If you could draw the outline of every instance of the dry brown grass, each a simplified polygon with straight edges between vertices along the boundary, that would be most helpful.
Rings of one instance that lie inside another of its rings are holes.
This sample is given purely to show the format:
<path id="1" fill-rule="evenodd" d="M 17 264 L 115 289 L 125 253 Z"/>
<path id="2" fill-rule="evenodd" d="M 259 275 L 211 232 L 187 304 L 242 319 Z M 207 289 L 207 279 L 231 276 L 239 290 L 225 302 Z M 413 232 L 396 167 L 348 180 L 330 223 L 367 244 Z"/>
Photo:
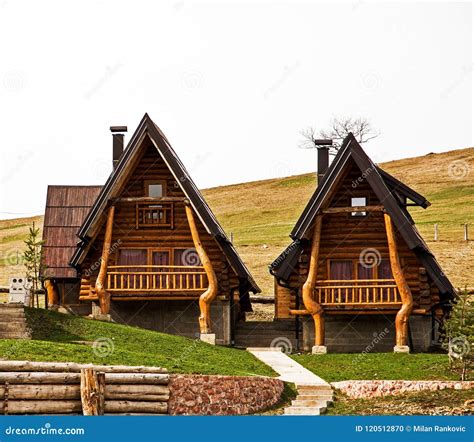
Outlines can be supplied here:
<path id="1" fill-rule="evenodd" d="M 33 223 L 42 230 L 43 224 L 43 216 L 34 216 L 34 217 L 5 220 L 0 221 L 0 287 L 7 287 L 10 276 L 24 274 L 25 270 L 22 261 L 22 256 L 25 246 L 24 241 L 27 237 L 28 233 L 28 229 Z"/>
<path id="2" fill-rule="evenodd" d="M 428 209 L 412 208 L 411 211 L 420 231 L 454 285 L 461 287 L 474 287 L 474 273 L 468 269 L 474 269 L 474 246 L 472 241 L 466 243 L 463 239 L 463 223 L 470 223 L 471 236 L 474 240 L 474 148 L 459 150 L 388 162 L 380 165 L 383 169 L 395 176 L 428 198 L 432 204 Z M 315 173 L 296 176 L 228 186 L 204 190 L 204 195 L 226 230 L 234 234 L 234 242 L 238 250 L 265 294 L 271 295 L 273 291 L 273 282 L 267 267 L 290 241 L 288 236 L 300 214 L 316 186 Z M 439 242 L 433 242 L 433 223 L 439 224 Z"/>
<path id="3" fill-rule="evenodd" d="M 388 162 L 380 165 L 384 169 L 409 185 L 429 199 L 433 205 L 425 210 L 416 207 L 411 210 L 420 231 L 454 285 L 460 287 L 474 287 L 474 242 L 462 241 L 462 223 L 470 223 L 471 236 L 474 240 L 474 148 L 459 150 Z M 268 266 L 289 243 L 289 234 L 316 186 L 315 174 L 301 175 L 206 189 L 203 193 L 227 233 L 232 232 L 237 249 L 265 294 L 273 294 L 273 281 L 268 271 Z M 6 286 L 9 275 L 23 271 L 22 265 L 10 265 L 11 259 L 15 260 L 16 250 L 23 251 L 22 239 L 26 238 L 27 228 L 33 221 L 42 227 L 42 217 L 0 221 L 0 286 Z M 439 223 L 439 242 L 433 242 L 433 223 Z"/>

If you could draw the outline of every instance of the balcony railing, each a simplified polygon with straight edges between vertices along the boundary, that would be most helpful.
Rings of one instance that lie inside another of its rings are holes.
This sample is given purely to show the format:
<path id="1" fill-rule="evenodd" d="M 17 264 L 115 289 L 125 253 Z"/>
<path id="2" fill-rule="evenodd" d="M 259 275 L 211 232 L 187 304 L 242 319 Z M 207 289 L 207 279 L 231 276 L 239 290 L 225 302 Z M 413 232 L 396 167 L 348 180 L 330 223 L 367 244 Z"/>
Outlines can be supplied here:
<path id="1" fill-rule="evenodd" d="M 172 293 L 203 292 L 208 286 L 207 276 L 202 266 L 186 266 L 138 265 L 129 266 L 125 265 L 108 266 L 107 279 L 107 291 L 113 294 L 123 294 L 127 293 L 136 294 L 142 293 L 146 294 L 161 293 Z"/>
<path id="2" fill-rule="evenodd" d="M 174 228 L 174 203 L 171 201 L 163 201 L 161 202 L 155 202 L 151 203 L 147 202 L 136 204 L 136 228 L 159 227 L 165 227 Z"/>
<path id="3" fill-rule="evenodd" d="M 362 279 L 360 280 L 331 280 L 319 281 L 315 288 L 315 300 L 320 304 L 327 307 L 350 306 L 367 308 L 381 306 L 397 306 L 401 304 L 401 298 L 394 280 L 392 279 Z"/>

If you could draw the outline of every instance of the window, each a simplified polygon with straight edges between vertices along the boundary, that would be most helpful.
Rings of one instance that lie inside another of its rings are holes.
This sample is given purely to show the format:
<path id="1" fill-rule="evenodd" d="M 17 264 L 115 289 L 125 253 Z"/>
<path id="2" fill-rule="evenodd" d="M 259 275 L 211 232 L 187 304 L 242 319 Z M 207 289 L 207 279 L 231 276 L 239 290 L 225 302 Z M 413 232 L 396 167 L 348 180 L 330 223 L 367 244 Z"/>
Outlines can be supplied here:
<path id="1" fill-rule="evenodd" d="M 150 201 L 136 204 L 136 229 L 147 227 L 169 227 L 174 228 L 174 210 L 172 201 L 160 200 L 162 201 Z M 145 196 L 149 198 L 154 198 L 158 199 L 166 196 L 166 192 L 167 184 L 166 180 L 144 180 L 144 188 Z"/>
<path id="2" fill-rule="evenodd" d="M 174 248 L 173 250 L 174 266 L 187 266 L 186 271 L 193 270 L 189 267 L 196 266 L 202 266 L 201 261 L 197 252 L 194 248 Z M 204 275 L 193 275 L 193 277 L 186 281 L 187 286 L 191 288 L 197 288 L 202 286 L 205 281 L 204 279 Z"/>
<path id="3" fill-rule="evenodd" d="M 145 183 L 145 193 L 147 197 L 154 198 L 160 198 L 166 196 L 166 181 L 162 180 L 158 180 L 154 181 L 146 180 Z"/>
<path id="4" fill-rule="evenodd" d="M 200 266 L 202 265 L 201 261 L 197 252 L 194 248 L 174 248 L 174 265 L 179 266 Z"/>
<path id="5" fill-rule="evenodd" d="M 152 265 L 161 266 L 165 266 L 170 264 L 170 250 L 152 250 L 151 261 L 152 261 Z"/>
<path id="6" fill-rule="evenodd" d="M 393 279 L 393 276 L 389 260 L 381 260 L 378 266 L 378 276 L 377 274 L 378 279 Z"/>
<path id="7" fill-rule="evenodd" d="M 374 277 L 374 268 L 358 262 L 357 273 L 357 279 L 361 279 L 366 280 L 375 278 Z"/>
<path id="8" fill-rule="evenodd" d="M 367 198 L 365 197 L 352 197 L 351 200 L 351 207 L 365 207 L 367 204 Z M 357 211 L 359 212 L 351 212 L 351 216 L 353 217 L 357 217 L 366 216 L 368 212 L 363 212 Z"/>
<path id="9" fill-rule="evenodd" d="M 393 280 L 393 277 L 389 260 L 383 259 L 378 263 L 373 266 L 368 266 L 363 264 L 358 260 L 329 260 L 329 279 L 334 280 L 351 280 L 355 279 L 362 280 L 378 279 Z"/>
<path id="10" fill-rule="evenodd" d="M 353 262 L 348 260 L 331 260 L 329 268 L 330 280 L 353 280 Z"/>
<path id="11" fill-rule="evenodd" d="M 147 249 L 120 249 L 117 262 L 118 265 L 130 266 L 137 265 L 147 265 Z"/>

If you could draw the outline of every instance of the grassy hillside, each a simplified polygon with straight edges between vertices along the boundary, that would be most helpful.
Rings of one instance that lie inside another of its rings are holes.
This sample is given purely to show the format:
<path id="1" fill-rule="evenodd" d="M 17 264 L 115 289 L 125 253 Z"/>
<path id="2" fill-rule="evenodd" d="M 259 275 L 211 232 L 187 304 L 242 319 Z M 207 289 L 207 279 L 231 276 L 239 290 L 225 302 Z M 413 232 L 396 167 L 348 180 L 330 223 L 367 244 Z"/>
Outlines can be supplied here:
<path id="1" fill-rule="evenodd" d="M 26 309 L 27 322 L 32 334 L 32 340 L 0 340 L 0 358 L 21 360 L 44 361 L 67 361 L 83 363 L 161 366 L 167 368 L 170 372 L 233 375 L 256 375 L 273 376 L 277 374 L 247 351 L 209 345 L 200 341 L 128 326 L 91 320 L 71 315 L 36 309 Z M 94 349 L 94 341 L 101 344 Z"/>
<path id="2" fill-rule="evenodd" d="M 445 272 L 456 286 L 474 287 L 474 273 L 467 270 L 474 268 L 474 241 L 463 242 L 462 223 L 470 223 L 471 237 L 474 240 L 474 148 L 464 149 L 383 163 L 381 167 L 425 196 L 433 204 L 425 210 L 418 208 L 410 209 L 422 234 L 437 257 Z M 234 241 L 241 255 L 253 273 L 265 294 L 272 294 L 272 281 L 267 269 L 268 265 L 290 241 L 288 236 L 295 222 L 316 186 L 315 173 L 296 176 L 221 187 L 205 190 L 204 194 L 226 231 L 234 233 Z M 439 223 L 439 242 L 433 242 L 433 223 Z"/>
<path id="3" fill-rule="evenodd" d="M 13 219 L 0 221 L 0 287 L 4 287 L 8 286 L 9 277 L 15 275 L 24 273 L 24 267 L 22 263 L 22 254 L 24 250 L 24 241 L 27 237 L 28 229 L 34 222 L 36 226 L 42 229 L 43 225 L 43 216 L 36 216 L 34 217 Z"/>
<path id="4" fill-rule="evenodd" d="M 403 181 L 428 198 L 432 204 L 428 209 L 411 208 L 412 213 L 422 234 L 437 257 L 444 270 L 456 286 L 474 287 L 474 273 L 467 270 L 474 268 L 474 241 L 466 242 L 462 240 L 462 224 L 470 222 L 471 236 L 474 240 L 474 148 L 464 149 L 389 162 L 380 165 L 387 171 Z M 316 186 L 315 174 L 302 175 L 206 189 L 203 193 L 226 231 L 233 233 L 236 246 L 265 294 L 272 294 L 273 282 L 266 268 L 289 242 L 288 235 Z M 34 219 L 0 220 L 0 286 L 7 285 L 7 275 L 21 270 L 21 266 L 13 267 L 9 263 L 15 262 L 16 250 L 21 248 L 21 242 L 26 236 L 27 226 Z M 433 223 L 439 223 L 439 242 L 433 242 Z M 36 217 L 37 224 L 41 224 L 41 218 Z"/>
<path id="5" fill-rule="evenodd" d="M 447 354 L 435 353 L 431 354 L 423 353 L 406 354 L 384 353 L 366 353 L 364 354 L 337 354 L 317 355 L 305 354 L 293 355 L 294 359 L 303 366 L 329 382 L 336 382 L 346 380 L 364 380 L 368 379 L 387 380 L 456 380 L 460 378 L 449 368 L 449 360 Z"/>

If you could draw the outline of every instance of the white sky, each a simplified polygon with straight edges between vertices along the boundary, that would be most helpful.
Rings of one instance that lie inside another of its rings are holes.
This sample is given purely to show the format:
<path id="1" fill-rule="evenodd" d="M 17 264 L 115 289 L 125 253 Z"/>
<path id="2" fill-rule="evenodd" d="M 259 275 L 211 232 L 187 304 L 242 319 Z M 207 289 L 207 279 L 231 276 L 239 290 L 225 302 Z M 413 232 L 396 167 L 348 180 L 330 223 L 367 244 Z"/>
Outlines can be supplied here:
<path id="1" fill-rule="evenodd" d="M 112 143 L 109 125 L 128 125 L 127 142 L 145 111 L 160 125 L 200 188 L 315 171 L 316 152 L 297 148 L 300 130 L 309 125 L 324 127 L 334 115 L 365 116 L 383 134 L 366 148 L 376 162 L 472 146 L 472 80 L 474 68 L 472 53 L 472 5 L 468 3 L 372 3 L 361 1 L 350 3 L 241 2 L 135 1 L 24 1 L 0 0 L 0 219 L 43 213 L 47 184 L 103 184 L 111 170 Z"/>

